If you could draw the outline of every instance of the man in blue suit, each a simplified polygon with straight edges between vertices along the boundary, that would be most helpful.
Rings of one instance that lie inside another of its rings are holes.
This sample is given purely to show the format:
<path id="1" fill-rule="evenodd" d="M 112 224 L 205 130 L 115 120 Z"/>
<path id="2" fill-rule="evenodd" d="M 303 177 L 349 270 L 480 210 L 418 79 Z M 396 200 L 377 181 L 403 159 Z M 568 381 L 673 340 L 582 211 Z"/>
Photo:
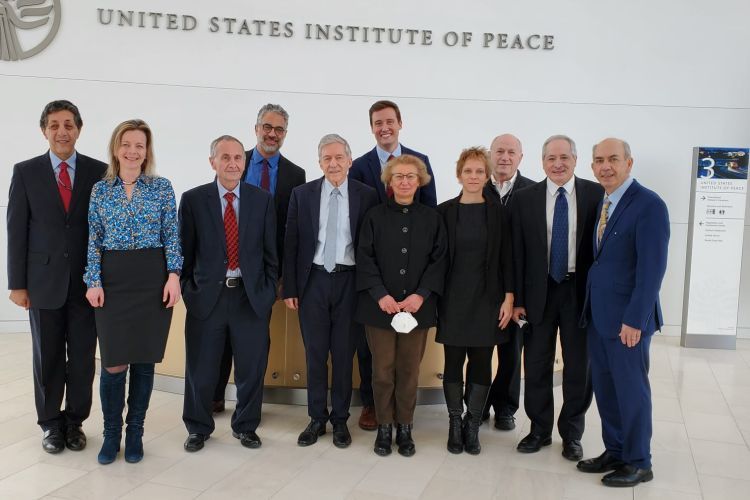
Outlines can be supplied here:
<path id="1" fill-rule="evenodd" d="M 326 431 L 326 422 L 330 420 L 333 427 L 333 444 L 341 449 L 350 445 L 351 437 L 347 426 L 352 390 L 352 372 L 355 341 L 353 317 L 356 305 L 355 272 L 355 258 L 360 224 L 366 212 L 378 202 L 374 189 L 347 176 L 352 163 L 350 146 L 343 138 L 335 134 L 328 134 L 321 139 L 318 147 L 319 161 L 324 177 L 297 187 L 293 190 L 289 206 L 285 242 L 283 297 L 288 308 L 299 311 L 300 325 L 306 353 L 308 409 L 310 423 L 297 439 L 300 446 L 310 446 Z M 331 359 L 332 377 L 330 414 L 327 405 L 329 352 Z"/>
<path id="2" fill-rule="evenodd" d="M 382 169 L 389 160 L 404 154 L 416 156 L 424 162 L 431 179 L 429 184 L 417 190 L 413 200 L 433 208 L 437 206 L 435 179 L 428 157 L 423 154 L 403 146 L 399 142 L 399 133 L 402 127 L 401 113 L 397 104 L 387 100 L 381 100 L 374 103 L 369 110 L 369 117 L 371 130 L 376 140 L 376 147 L 354 160 L 348 178 L 359 181 L 376 189 L 378 200 L 382 204 L 392 194 L 387 191 L 381 179 Z M 372 385 L 372 358 L 364 333 L 364 329 L 360 327 L 357 336 L 357 344 L 356 348 L 361 382 L 359 391 L 363 406 L 359 421 L 359 427 L 365 430 L 377 430 L 377 423 L 375 418 Z"/>
<path id="3" fill-rule="evenodd" d="M 629 145 L 621 139 L 605 139 L 594 147 L 592 168 L 597 179 L 605 190 L 594 238 L 594 261 L 589 272 L 582 321 L 588 328 L 588 342 L 594 391 L 602 423 L 602 432 L 605 450 L 599 457 L 580 461 L 576 467 L 583 472 L 600 473 L 614 470 L 601 479 L 606 486 L 629 487 L 653 479 L 650 448 L 652 430 L 651 395 L 648 377 L 650 344 L 653 333 L 663 325 L 658 295 L 666 267 L 670 228 L 667 207 L 658 195 L 642 186 L 630 176 L 633 163 Z"/>

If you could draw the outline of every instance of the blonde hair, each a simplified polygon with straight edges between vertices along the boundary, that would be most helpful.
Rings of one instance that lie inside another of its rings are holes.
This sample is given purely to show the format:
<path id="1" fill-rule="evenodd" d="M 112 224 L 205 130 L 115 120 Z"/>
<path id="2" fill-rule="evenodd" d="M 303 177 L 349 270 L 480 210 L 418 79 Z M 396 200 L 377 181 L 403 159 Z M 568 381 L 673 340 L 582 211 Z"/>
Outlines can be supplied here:
<path id="1" fill-rule="evenodd" d="M 131 119 L 123 122 L 118 125 L 113 132 L 108 146 L 110 161 L 104 177 L 105 180 L 113 180 L 119 175 L 120 167 L 120 163 L 117 157 L 117 152 L 121 144 L 123 135 L 127 132 L 135 130 L 140 130 L 146 135 L 146 156 L 141 167 L 142 174 L 151 177 L 156 177 L 153 148 L 152 133 L 150 128 L 143 120 L 137 119 Z"/>
<path id="2" fill-rule="evenodd" d="M 395 166 L 403 164 L 415 166 L 417 169 L 417 174 L 419 178 L 419 187 L 422 187 L 426 185 L 431 181 L 431 177 L 427 171 L 427 168 L 424 162 L 419 158 L 413 155 L 403 154 L 388 161 L 381 174 L 381 180 L 385 186 L 389 185 L 393 175 L 392 171 Z"/>

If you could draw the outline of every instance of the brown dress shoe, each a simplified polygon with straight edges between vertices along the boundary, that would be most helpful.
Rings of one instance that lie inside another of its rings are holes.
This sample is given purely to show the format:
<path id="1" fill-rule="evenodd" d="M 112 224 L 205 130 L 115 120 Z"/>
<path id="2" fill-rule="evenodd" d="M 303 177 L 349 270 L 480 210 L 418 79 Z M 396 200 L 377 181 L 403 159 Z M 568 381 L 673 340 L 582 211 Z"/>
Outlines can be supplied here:
<path id="1" fill-rule="evenodd" d="M 371 431 L 377 430 L 378 425 L 373 407 L 369 406 L 363 406 L 359 419 L 358 424 L 360 428 L 364 430 Z"/>

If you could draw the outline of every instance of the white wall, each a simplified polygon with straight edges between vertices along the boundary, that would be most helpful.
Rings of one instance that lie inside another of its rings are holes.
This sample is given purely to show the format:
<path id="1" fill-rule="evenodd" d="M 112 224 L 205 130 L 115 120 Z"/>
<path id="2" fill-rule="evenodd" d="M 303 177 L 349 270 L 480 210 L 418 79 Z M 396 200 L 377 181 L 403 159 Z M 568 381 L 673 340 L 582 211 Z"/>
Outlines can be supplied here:
<path id="1" fill-rule="evenodd" d="M 617 2 L 610 0 L 500 2 L 487 0 L 426 0 L 369 2 L 357 0 L 263 2 L 240 0 L 181 2 L 162 0 L 62 0 L 63 16 L 60 31 L 50 47 L 33 58 L 18 62 L 0 62 L 0 87 L 2 91 L 0 205 L 5 206 L 12 164 L 45 151 L 46 144 L 37 127 L 38 116 L 46 101 L 67 97 L 80 107 L 85 123 L 78 150 L 104 159 L 110 132 L 117 123 L 131 117 L 143 117 L 154 129 L 158 171 L 172 180 L 178 194 L 213 177 L 207 161 L 209 141 L 223 133 L 234 134 L 252 145 L 251 126 L 258 108 L 266 102 L 280 102 L 292 115 L 283 154 L 307 169 L 309 178 L 317 177 L 316 144 L 323 133 L 338 132 L 349 140 L 356 156 L 371 148 L 374 142 L 368 127 L 367 109 L 377 98 L 392 98 L 401 105 L 404 121 L 402 143 L 428 154 L 435 168 L 439 200 L 457 193 L 452 167 L 462 147 L 487 144 L 496 133 L 511 132 L 522 139 L 526 152 L 521 168 L 525 175 L 541 180 L 540 146 L 547 136 L 561 132 L 571 136 L 579 143 L 578 175 L 591 179 L 590 146 L 605 136 L 619 136 L 630 141 L 635 159 L 634 176 L 663 196 L 669 207 L 672 226 L 669 267 L 662 292 L 667 334 L 680 333 L 692 152 L 693 145 L 750 146 L 750 47 L 746 34 L 750 4 L 744 0 L 678 0 Z M 432 46 L 305 40 L 304 23 L 432 29 Z M 188 14 L 198 19 L 198 28 L 189 32 L 117 26 L 99 24 L 97 8 Z M 293 22 L 295 35 L 290 38 L 208 32 L 208 19 L 213 16 Z M 555 35 L 554 51 L 482 48 L 482 32 Z M 25 313 L 0 300 L 0 330 L 22 329 Z M 750 335 L 750 265 L 743 269 L 740 326 Z M 446 47 L 441 40 L 445 31 L 473 32 L 469 47 Z"/>

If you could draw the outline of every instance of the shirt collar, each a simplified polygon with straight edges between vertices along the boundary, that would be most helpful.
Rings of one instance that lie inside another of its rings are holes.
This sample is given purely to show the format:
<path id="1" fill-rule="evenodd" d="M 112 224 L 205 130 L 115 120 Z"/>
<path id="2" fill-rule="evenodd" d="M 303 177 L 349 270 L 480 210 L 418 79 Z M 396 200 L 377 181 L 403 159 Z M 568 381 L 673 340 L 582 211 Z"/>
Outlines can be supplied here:
<path id="1" fill-rule="evenodd" d="M 231 191 L 226 189 L 217 178 L 216 182 L 218 187 L 220 197 L 222 198 L 224 197 L 226 193 L 231 192 L 234 194 L 237 199 L 241 198 L 240 197 L 240 183 L 238 183 L 236 187 L 232 190 Z"/>
<path id="2" fill-rule="evenodd" d="M 546 179 L 547 189 L 548 193 L 552 196 L 555 196 L 560 186 L 556 184 L 548 178 Z M 562 186 L 570 197 L 571 193 L 572 195 L 575 185 L 575 176 L 571 176 L 568 182 L 567 182 Z"/>
<path id="3" fill-rule="evenodd" d="M 380 161 L 381 165 L 385 165 L 387 163 L 389 156 L 398 157 L 402 155 L 402 151 L 400 143 L 399 143 L 396 149 L 391 153 L 384 150 L 378 145 L 376 145 L 376 152 Z"/>
<path id="4" fill-rule="evenodd" d="M 616 205 L 621 199 L 634 180 L 634 178 L 628 175 L 628 178 L 624 181 L 622 185 L 618 187 L 615 191 L 607 196 L 605 193 L 605 200 L 608 199 L 611 203 Z"/>
<path id="5" fill-rule="evenodd" d="M 257 146 L 253 149 L 252 158 L 252 165 L 259 165 L 263 162 L 264 156 L 263 158 L 262 154 L 258 151 Z M 280 158 L 280 154 L 278 151 L 276 154 L 268 158 L 269 168 L 274 170 L 278 168 Z"/>
<path id="6" fill-rule="evenodd" d="M 61 159 L 50 150 L 49 154 L 52 165 L 55 170 L 64 161 Z M 77 152 L 74 150 L 73 154 L 65 161 L 69 168 L 75 170 L 76 161 L 77 157 Z"/>
<path id="7" fill-rule="evenodd" d="M 516 171 L 512 177 L 507 181 L 499 182 L 495 180 L 494 174 L 491 174 L 491 183 L 499 188 L 503 186 L 506 182 L 509 183 L 509 186 L 513 186 L 517 178 L 518 174 L 518 170 L 516 170 Z"/>
<path id="8" fill-rule="evenodd" d="M 329 197 L 334 188 L 334 187 L 324 176 L 323 181 L 323 192 L 325 197 Z M 343 199 L 348 199 L 348 177 L 338 188 L 341 195 Z"/>

